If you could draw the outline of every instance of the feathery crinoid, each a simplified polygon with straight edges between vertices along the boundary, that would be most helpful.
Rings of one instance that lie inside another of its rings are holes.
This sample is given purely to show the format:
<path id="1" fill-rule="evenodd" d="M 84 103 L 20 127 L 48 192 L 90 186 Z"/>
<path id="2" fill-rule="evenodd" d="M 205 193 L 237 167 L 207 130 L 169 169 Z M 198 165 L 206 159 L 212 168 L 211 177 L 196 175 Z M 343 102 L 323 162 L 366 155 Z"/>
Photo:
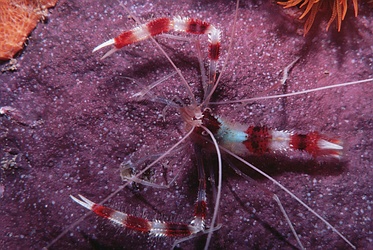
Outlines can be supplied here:
<path id="1" fill-rule="evenodd" d="M 327 31 L 335 19 L 336 21 L 336 26 L 339 32 L 341 29 L 341 25 L 346 15 L 348 6 L 347 0 L 286 0 L 282 1 L 278 1 L 277 3 L 284 6 L 284 8 L 288 8 L 300 5 L 299 7 L 305 11 L 302 14 L 298 19 L 302 19 L 308 15 L 307 19 L 304 26 L 304 35 L 306 35 L 312 26 L 316 16 L 319 10 L 324 9 L 330 9 L 332 13 L 326 27 Z M 357 16 L 358 12 L 358 0 L 352 0 L 353 3 L 355 16 Z"/>
<path id="2" fill-rule="evenodd" d="M 56 4 L 57 0 L 0 0 L 0 60 L 5 60 L 10 59 L 19 51 L 23 48 L 23 45 L 29 33 L 36 27 L 37 23 L 43 16 L 43 10 L 52 7 Z"/>

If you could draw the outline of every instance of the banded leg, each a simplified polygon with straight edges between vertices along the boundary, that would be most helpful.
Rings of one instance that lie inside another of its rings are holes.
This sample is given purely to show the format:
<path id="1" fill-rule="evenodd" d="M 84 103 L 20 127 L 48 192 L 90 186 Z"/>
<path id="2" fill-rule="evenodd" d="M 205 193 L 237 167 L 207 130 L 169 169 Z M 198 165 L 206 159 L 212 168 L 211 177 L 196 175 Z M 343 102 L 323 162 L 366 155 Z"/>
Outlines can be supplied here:
<path id="1" fill-rule="evenodd" d="M 198 179 L 199 182 L 197 198 L 195 206 L 194 217 L 194 218 L 191 224 L 194 225 L 202 230 L 204 230 L 205 226 L 205 221 L 207 209 L 206 185 L 206 179 L 204 165 L 201 151 L 201 147 L 199 145 L 195 144 L 194 146 L 194 150 L 196 154 L 197 161 Z"/>
<path id="2" fill-rule="evenodd" d="M 157 220 L 150 221 L 144 218 L 138 217 L 109 208 L 95 203 L 81 195 L 79 195 L 80 199 L 70 195 L 73 200 L 82 206 L 92 211 L 102 217 L 110 220 L 119 225 L 132 230 L 155 236 L 164 237 L 162 236 L 173 237 L 187 237 L 203 231 L 205 227 L 206 210 L 207 206 L 206 199 L 206 182 L 204 168 L 202 161 L 198 163 L 198 173 L 199 185 L 197 199 L 194 211 L 194 218 L 189 225 L 182 223 L 168 222 Z M 202 158 L 198 159 L 202 160 Z"/>
<path id="3" fill-rule="evenodd" d="M 81 200 L 75 197 L 70 195 L 73 200 L 82 206 L 92 211 L 98 215 L 102 217 L 110 220 L 119 225 L 132 230 L 151 235 L 161 237 L 167 236 L 170 237 L 186 237 L 197 233 L 202 230 L 196 226 L 180 223 L 168 222 L 157 220 L 150 221 L 144 218 L 138 217 L 109 208 L 95 203 L 91 201 L 83 196 L 79 195 Z"/>
<path id="4" fill-rule="evenodd" d="M 107 52 L 102 58 L 102 59 L 107 57 L 124 46 L 148 39 L 157 35 L 170 32 L 170 31 L 183 32 L 191 34 L 200 35 L 207 34 L 209 43 L 209 51 L 208 53 L 210 61 L 210 79 L 209 83 L 212 84 L 215 82 L 216 74 L 216 67 L 220 54 L 220 35 L 221 33 L 219 29 L 207 22 L 197 19 L 183 17 L 168 18 L 168 17 L 159 18 L 124 32 L 118 36 L 103 43 L 94 48 L 93 51 L 94 52 L 108 46 L 114 45 L 114 48 Z"/>

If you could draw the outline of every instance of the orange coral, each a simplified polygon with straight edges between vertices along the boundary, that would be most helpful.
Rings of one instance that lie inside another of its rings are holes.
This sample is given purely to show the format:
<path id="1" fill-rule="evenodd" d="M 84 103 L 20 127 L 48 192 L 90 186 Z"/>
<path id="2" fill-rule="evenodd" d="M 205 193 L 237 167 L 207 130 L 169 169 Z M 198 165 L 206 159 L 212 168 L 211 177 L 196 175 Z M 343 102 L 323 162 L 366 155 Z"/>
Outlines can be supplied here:
<path id="1" fill-rule="evenodd" d="M 12 58 L 17 52 L 21 50 L 28 35 L 36 26 L 37 22 L 43 17 L 43 10 L 54 6 L 58 0 L 0 0 L 0 60 L 6 60 Z"/>
<path id="2" fill-rule="evenodd" d="M 336 19 L 337 28 L 339 32 L 341 28 L 342 19 L 343 21 L 347 12 L 347 0 L 288 0 L 284 2 L 276 2 L 281 5 L 285 8 L 293 7 L 301 3 L 300 8 L 305 8 L 304 13 L 298 18 L 301 19 L 308 15 L 307 19 L 304 26 L 304 35 L 306 35 L 310 29 L 315 19 L 315 17 L 318 11 L 325 6 L 331 8 L 332 14 L 326 28 L 328 30 L 332 22 Z M 358 12 L 358 0 L 352 0 L 354 6 L 355 16 L 357 16 Z"/>

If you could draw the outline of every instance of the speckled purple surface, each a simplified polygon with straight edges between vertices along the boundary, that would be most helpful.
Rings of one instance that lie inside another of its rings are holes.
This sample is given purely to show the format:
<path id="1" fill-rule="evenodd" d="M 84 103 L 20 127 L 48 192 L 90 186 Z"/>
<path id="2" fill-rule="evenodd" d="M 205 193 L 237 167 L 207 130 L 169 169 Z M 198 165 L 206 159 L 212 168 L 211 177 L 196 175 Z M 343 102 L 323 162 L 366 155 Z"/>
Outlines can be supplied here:
<path id="1" fill-rule="evenodd" d="M 130 155 L 139 158 L 146 154 L 155 154 L 170 147 L 185 132 L 181 121 L 172 109 L 167 110 L 165 123 L 161 117 L 163 105 L 131 100 L 130 95 L 141 89 L 131 79 L 141 84 L 149 84 L 174 71 L 150 41 L 128 47 L 101 61 L 102 52 L 91 54 L 92 48 L 134 26 L 134 22 L 116 1 L 61 1 L 51 12 L 47 23 L 39 25 L 32 34 L 28 46 L 18 58 L 18 71 L 0 74 L 0 106 L 10 106 L 19 110 L 24 125 L 4 116 L 0 117 L 0 153 L 2 167 L 0 183 L 5 189 L 0 200 L 0 244 L 3 249 L 40 249 L 46 246 L 65 229 L 87 211 L 71 200 L 68 195 L 82 194 L 93 201 L 99 202 L 122 184 L 119 175 L 119 164 Z M 269 156 L 255 161 L 266 168 L 275 167 L 270 172 L 282 183 L 323 216 L 360 249 L 373 248 L 372 236 L 373 114 L 373 83 L 363 84 L 288 98 L 284 100 L 266 100 L 243 106 L 224 105 L 215 107 L 214 111 L 237 122 L 267 126 L 303 132 L 315 130 L 343 139 L 345 147 L 345 155 L 341 163 L 323 163 L 308 160 L 301 156 L 290 159 Z M 316 25 L 305 39 L 297 30 L 303 25 L 283 14 L 279 6 L 263 1 L 246 1 L 240 5 L 236 34 L 228 66 L 222 78 L 215 100 L 227 100 L 266 95 L 265 91 L 281 79 L 281 70 L 297 57 L 302 56 L 288 78 L 288 92 L 373 77 L 373 15 L 367 6 L 361 6 L 359 18 L 354 18 L 350 9 L 340 33 L 323 30 L 327 17 Z M 225 171 L 220 210 L 222 228 L 213 235 L 211 249 L 289 249 L 298 247 L 278 208 L 271 199 L 249 182 L 228 170 Z M 195 166 L 187 160 L 174 186 L 165 191 L 150 189 L 134 192 L 127 189 L 105 204 L 121 210 L 150 218 L 171 219 L 188 223 L 191 219 L 197 184 Z M 136 233 L 129 233 L 96 216 L 90 216 L 54 244 L 49 249 L 91 249 L 170 248 L 173 239 L 152 238 Z M 226 55 L 234 13 L 234 1 L 185 1 L 181 3 L 165 1 L 138 1 L 124 4 L 144 22 L 155 17 L 180 15 L 200 18 L 215 24 L 223 30 L 222 61 Z M 349 246 L 318 220 L 264 179 L 255 177 L 258 182 L 278 194 L 305 246 L 309 249 L 344 249 Z M 195 92 L 200 93 L 197 58 L 189 43 L 159 38 L 160 42 L 191 83 Z M 185 91 L 176 77 L 166 84 L 163 92 L 169 99 Z M 181 244 L 186 250 L 203 246 L 204 236 Z M 15 159 L 15 166 L 3 166 L 10 159 Z M 274 89 L 270 94 L 282 93 Z"/>

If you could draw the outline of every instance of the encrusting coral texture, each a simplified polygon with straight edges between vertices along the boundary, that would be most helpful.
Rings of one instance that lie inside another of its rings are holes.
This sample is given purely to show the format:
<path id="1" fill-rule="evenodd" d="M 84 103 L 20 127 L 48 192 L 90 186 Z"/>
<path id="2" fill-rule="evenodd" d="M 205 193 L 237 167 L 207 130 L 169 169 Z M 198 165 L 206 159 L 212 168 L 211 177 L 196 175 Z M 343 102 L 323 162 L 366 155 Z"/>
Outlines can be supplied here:
<path id="1" fill-rule="evenodd" d="M 36 26 L 38 22 L 44 15 L 44 10 L 54 6 L 58 0 L 0 0 L 0 60 L 7 60 L 13 58 L 15 54 L 23 48 L 23 45 L 28 35 Z"/>

